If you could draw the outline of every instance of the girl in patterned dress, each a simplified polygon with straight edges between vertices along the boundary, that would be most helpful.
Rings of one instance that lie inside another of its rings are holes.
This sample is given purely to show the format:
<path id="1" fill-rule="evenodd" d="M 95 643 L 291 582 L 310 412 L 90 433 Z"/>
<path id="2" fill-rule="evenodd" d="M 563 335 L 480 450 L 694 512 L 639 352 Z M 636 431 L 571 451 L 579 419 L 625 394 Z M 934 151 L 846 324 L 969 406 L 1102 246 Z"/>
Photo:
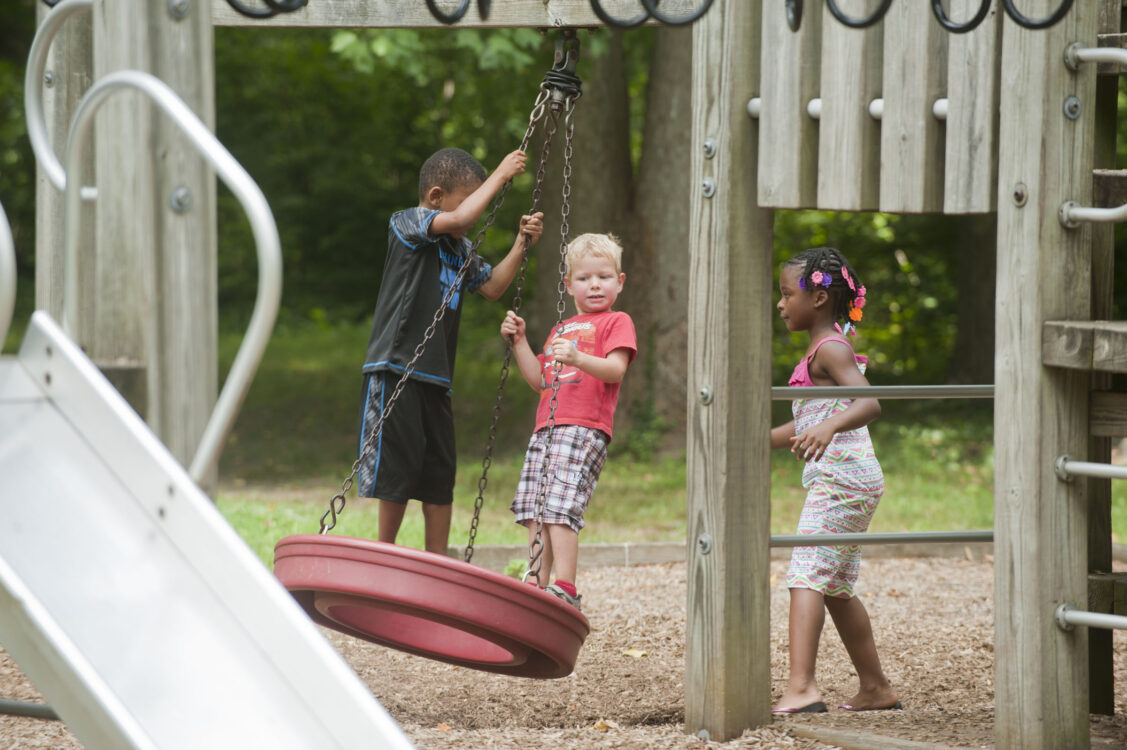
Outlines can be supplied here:
<path id="1" fill-rule="evenodd" d="M 774 708 L 773 713 L 823 712 L 827 711 L 814 675 L 818 644 L 828 609 L 859 677 L 860 690 L 839 708 L 854 711 L 900 708 L 901 704 L 882 670 L 868 613 L 854 591 L 860 562 L 860 546 L 795 547 L 786 580 L 790 593 L 789 638 L 789 678 L 787 688 Z M 885 485 L 866 426 L 881 414 L 879 402 L 873 398 L 842 399 L 812 398 L 793 401 L 793 420 L 771 430 L 773 449 L 789 448 L 805 465 L 801 482 L 808 491 L 799 524 L 799 534 L 866 532 Z M 809 331 L 811 344 L 789 380 L 789 386 L 868 386 L 864 372 L 867 359 L 856 355 L 845 336 L 861 321 L 866 290 L 842 254 L 833 248 L 817 248 L 805 251 L 786 262 L 781 270 L 779 312 L 789 331 Z"/>

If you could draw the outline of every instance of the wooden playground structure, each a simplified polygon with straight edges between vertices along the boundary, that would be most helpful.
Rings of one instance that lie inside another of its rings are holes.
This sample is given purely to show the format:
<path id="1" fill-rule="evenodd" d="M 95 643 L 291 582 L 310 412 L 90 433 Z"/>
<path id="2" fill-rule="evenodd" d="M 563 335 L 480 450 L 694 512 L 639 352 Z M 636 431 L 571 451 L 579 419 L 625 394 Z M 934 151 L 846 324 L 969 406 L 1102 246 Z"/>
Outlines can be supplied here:
<path id="1" fill-rule="evenodd" d="M 1127 47 L 1121 27 L 1124 0 L 1023 0 L 1021 13 L 1040 20 L 1066 8 L 1058 24 L 1027 29 L 1007 12 L 1013 0 L 990 0 L 981 24 L 967 33 L 949 33 L 920 0 L 836 0 L 841 11 L 860 18 L 879 5 L 888 12 L 867 28 L 847 28 L 816 0 L 716 0 L 693 26 L 692 191 L 688 416 L 688 605 L 685 728 L 723 740 L 771 720 L 768 623 L 770 362 L 773 285 L 773 208 L 961 214 L 997 212 L 995 407 L 995 739 L 999 748 L 1087 748 L 1090 712 L 1112 712 L 1111 634 L 1088 615 L 1120 615 L 1125 582 L 1111 574 L 1110 493 L 1110 437 L 1127 435 L 1127 394 L 1109 392 L 1110 373 L 1127 372 L 1127 323 L 1112 322 L 1113 222 L 1127 218 L 1127 174 L 1114 171 L 1119 64 L 1100 50 Z M 78 341 L 182 463 L 191 456 L 217 394 L 215 177 L 162 115 L 126 95 L 107 104 L 97 122 L 94 154 L 82 174 L 99 195 L 81 209 L 89 245 L 81 255 L 75 322 Z M 421 0 L 319 0 L 261 19 L 239 13 L 225 0 L 172 0 L 142 3 L 96 0 L 58 31 L 41 93 L 48 138 L 61 151 L 77 104 L 91 82 L 123 69 L 149 72 L 169 85 L 207 125 L 214 127 L 213 26 L 443 27 Z M 605 25 L 588 0 L 494 0 L 485 19 L 481 4 L 468 2 L 461 27 L 579 28 Z M 63 195 L 41 171 L 37 201 L 37 307 L 63 316 Z M 639 0 L 603 0 L 600 6 L 620 20 L 638 15 Z M 944 6 L 950 19 L 970 19 L 983 5 L 977 0 L 952 0 Z M 705 0 L 662 0 L 670 15 L 686 14 Z"/>

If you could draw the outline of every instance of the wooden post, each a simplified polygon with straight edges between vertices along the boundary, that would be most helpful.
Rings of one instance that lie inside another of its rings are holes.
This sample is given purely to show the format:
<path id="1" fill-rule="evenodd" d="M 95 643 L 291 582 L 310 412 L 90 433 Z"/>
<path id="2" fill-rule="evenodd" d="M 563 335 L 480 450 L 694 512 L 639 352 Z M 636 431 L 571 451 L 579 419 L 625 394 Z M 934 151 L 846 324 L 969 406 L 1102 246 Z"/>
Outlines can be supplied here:
<path id="1" fill-rule="evenodd" d="M 996 331 L 995 464 L 995 597 L 996 747 L 1001 748 L 1085 748 L 1089 746 L 1087 628 L 1062 631 L 1054 621 L 1054 610 L 1064 602 L 1084 609 L 1087 599 L 1087 514 L 1085 481 L 1061 482 L 1054 473 L 1054 461 L 1062 454 L 1085 456 L 1088 449 L 1088 372 L 1044 366 L 1041 355 L 1042 325 L 1049 320 L 1089 320 L 1091 292 L 1091 226 L 1065 230 L 1058 221 L 1059 205 L 1068 199 L 1091 205 L 1096 68 L 1090 64 L 1073 73 L 1063 63 L 1064 50 L 1074 40 L 1096 40 L 1097 9 L 1094 3 L 1076 3 L 1065 20 L 1048 30 L 1027 30 L 1008 20 L 1004 25 L 1001 85 Z M 1021 5 L 1026 16 L 1044 17 L 1057 6 L 1056 0 L 1031 0 Z M 1079 100 L 1079 117 L 1071 120 L 1065 113 L 1071 96 Z"/>
<path id="2" fill-rule="evenodd" d="M 694 26 L 690 249 L 688 457 L 688 597 L 686 649 L 686 728 L 692 734 L 704 730 L 715 740 L 726 740 L 770 719 L 769 588 L 768 584 L 770 375 L 773 213 L 756 207 L 757 125 L 747 116 L 746 102 L 758 92 L 760 0 L 717 0 L 709 13 Z M 703 147 L 708 140 L 715 148 L 710 158 Z"/>
<path id="3" fill-rule="evenodd" d="M 98 185 L 96 299 L 92 301 L 94 328 L 88 344 L 92 356 L 104 369 L 117 370 L 121 382 L 155 431 L 180 461 L 190 462 L 217 395 L 216 218 L 214 175 L 173 124 L 137 93 L 116 93 L 103 107 L 96 125 Z M 95 4 L 94 68 L 97 77 L 121 68 L 148 71 L 172 87 L 207 124 L 214 126 L 213 29 L 207 0 L 158 0 L 142 3 L 107 0 Z"/>
<path id="4" fill-rule="evenodd" d="M 69 123 L 79 100 L 91 83 L 92 61 L 92 34 L 91 15 L 79 13 L 68 20 L 56 37 L 49 55 L 45 80 L 40 82 L 44 116 L 48 138 L 60 162 L 64 161 Z M 37 165 L 36 193 L 36 308 L 46 310 L 57 320 L 61 320 L 63 309 L 63 259 L 64 253 L 63 218 L 64 196 L 51 182 L 42 168 Z M 93 205 L 84 202 L 82 227 L 93 229 Z M 91 153 L 81 177 L 88 185 L 93 179 L 93 157 Z M 51 9 L 43 3 L 37 3 L 37 18 L 40 24 Z"/>

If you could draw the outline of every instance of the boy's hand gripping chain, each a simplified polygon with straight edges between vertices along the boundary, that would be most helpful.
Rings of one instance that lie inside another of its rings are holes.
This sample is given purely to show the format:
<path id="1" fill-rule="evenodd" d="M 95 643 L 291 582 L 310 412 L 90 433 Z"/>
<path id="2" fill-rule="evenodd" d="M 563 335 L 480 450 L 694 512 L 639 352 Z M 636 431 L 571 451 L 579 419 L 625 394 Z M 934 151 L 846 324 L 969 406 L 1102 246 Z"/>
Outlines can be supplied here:
<path id="1" fill-rule="evenodd" d="M 561 107 L 567 109 L 567 123 L 575 102 L 581 95 L 581 80 L 574 74 L 579 55 L 579 42 L 572 30 L 568 30 L 557 40 L 553 68 L 545 74 L 524 141 L 528 141 L 536 122 L 543 116 L 546 100 L 551 99 L 549 106 L 550 115 L 545 124 L 545 136 L 532 195 L 532 214 L 536 211 L 541 199 L 545 170 L 553 137 L 558 127 L 558 118 Z M 464 554 L 464 562 L 471 562 L 490 467 L 506 381 L 508 376 L 512 355 L 511 341 L 503 361 L 482 467 L 468 541 Z M 529 242 L 526 236 L 523 247 L 522 258 L 511 309 L 518 314 L 522 304 L 522 293 L 528 259 Z M 570 145 L 566 155 L 565 184 L 570 175 Z"/>

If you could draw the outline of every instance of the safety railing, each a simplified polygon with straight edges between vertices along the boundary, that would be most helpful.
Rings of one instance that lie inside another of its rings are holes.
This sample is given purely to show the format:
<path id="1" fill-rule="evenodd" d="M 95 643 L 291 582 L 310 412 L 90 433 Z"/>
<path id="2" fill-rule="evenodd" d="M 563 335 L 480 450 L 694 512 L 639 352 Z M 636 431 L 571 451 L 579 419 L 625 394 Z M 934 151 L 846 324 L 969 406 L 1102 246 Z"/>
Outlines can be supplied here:
<path id="1" fill-rule="evenodd" d="M 996 387 L 989 384 L 973 385 L 858 386 L 772 387 L 771 392 L 772 400 L 793 400 L 815 398 L 859 398 L 902 399 L 993 399 Z M 965 531 L 946 531 L 822 534 L 771 535 L 770 547 L 790 547 L 921 543 L 971 543 L 992 542 L 994 538 L 993 530 L 969 530 Z"/>
<path id="2" fill-rule="evenodd" d="M 138 71 L 118 71 L 99 79 L 82 98 L 73 117 L 68 139 L 66 161 L 68 175 L 78 175 L 84 151 L 97 109 L 114 93 L 124 89 L 133 89 L 144 94 L 168 115 L 236 197 L 246 213 L 255 239 L 259 269 L 257 294 L 248 328 L 189 468 L 189 475 L 198 483 L 214 468 L 223 442 L 233 423 L 268 342 L 280 303 L 282 274 L 280 241 L 275 222 L 266 199 L 257 184 L 187 105 L 164 83 L 152 75 Z M 77 317 L 79 233 L 81 197 L 77 179 L 66 180 L 65 215 L 64 307 L 63 328 L 73 336 L 73 326 Z"/>
<path id="3" fill-rule="evenodd" d="M 50 182 L 61 191 L 66 190 L 66 174 L 50 143 L 45 122 L 42 89 L 46 74 L 48 54 L 54 38 L 68 19 L 80 12 L 90 12 L 94 0 L 61 0 L 45 18 L 37 31 L 30 48 L 27 67 L 25 73 L 24 104 L 29 140 L 36 158 Z M 94 200 L 97 196 L 97 188 L 90 186 L 82 188 L 81 197 L 85 200 Z"/>

